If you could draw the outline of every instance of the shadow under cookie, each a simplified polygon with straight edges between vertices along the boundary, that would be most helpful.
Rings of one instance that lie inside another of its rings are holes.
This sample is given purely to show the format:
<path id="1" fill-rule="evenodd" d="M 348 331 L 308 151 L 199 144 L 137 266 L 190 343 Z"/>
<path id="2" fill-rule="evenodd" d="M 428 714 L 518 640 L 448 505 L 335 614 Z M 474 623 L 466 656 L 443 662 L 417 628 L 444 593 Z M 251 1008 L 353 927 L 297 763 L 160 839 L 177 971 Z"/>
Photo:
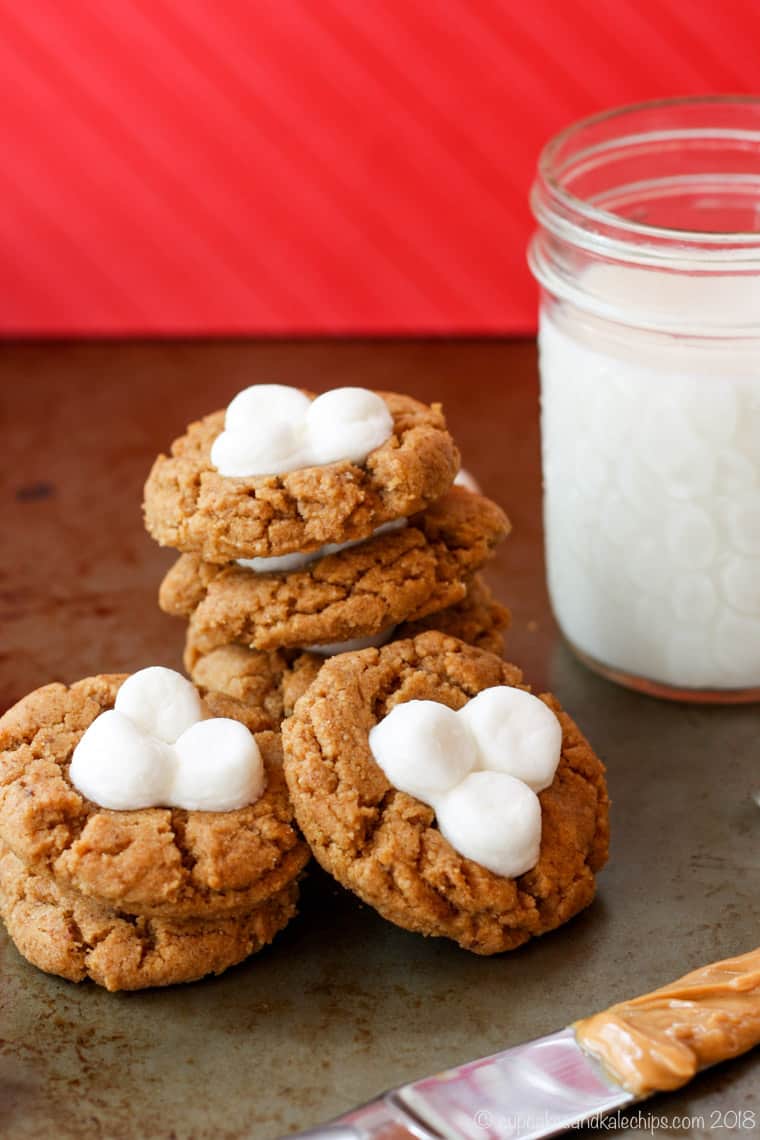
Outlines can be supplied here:
<path id="1" fill-rule="evenodd" d="M 453 488 L 426 511 L 409 520 L 409 525 L 321 558 L 300 569 L 277 573 L 262 573 L 234 563 L 221 567 L 184 554 L 167 574 L 160 589 L 159 603 L 165 612 L 189 618 L 192 643 L 198 652 L 208 653 L 219 646 L 234 642 L 259 650 L 329 645 L 380 635 L 403 622 L 416 622 L 465 600 L 470 578 L 482 567 L 509 530 L 508 520 L 496 503 L 462 488 Z"/>
<path id="2" fill-rule="evenodd" d="M 443 633 L 429 632 L 412 639 L 328 660 L 283 728 L 286 775 L 298 821 L 317 860 L 334 877 L 391 922 L 422 934 L 448 937 L 479 955 L 510 950 L 564 923 L 593 901 L 596 873 L 605 864 L 608 848 L 608 799 L 603 766 L 580 731 L 550 694 L 539 697 L 558 717 L 562 730 L 561 756 L 552 784 L 539 794 L 542 830 L 538 864 L 517 879 L 506 878 L 459 854 L 438 830 L 433 808 L 392 786 L 375 760 L 369 746 L 369 730 L 399 702 L 430 699 L 457 710 L 481 690 L 500 685 L 523 687 L 521 670 Z"/>

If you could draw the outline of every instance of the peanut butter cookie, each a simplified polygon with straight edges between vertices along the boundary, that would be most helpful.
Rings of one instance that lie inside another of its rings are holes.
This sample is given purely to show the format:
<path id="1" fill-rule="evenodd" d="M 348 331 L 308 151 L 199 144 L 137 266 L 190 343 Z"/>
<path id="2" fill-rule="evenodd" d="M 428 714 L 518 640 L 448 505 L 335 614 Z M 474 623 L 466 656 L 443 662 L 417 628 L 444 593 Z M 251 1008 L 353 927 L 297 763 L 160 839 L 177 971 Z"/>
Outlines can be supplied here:
<path id="1" fill-rule="evenodd" d="M 318 559 L 301 569 L 283 573 L 260 573 L 233 563 L 223 567 L 184 554 L 164 578 L 158 602 L 166 612 L 190 618 L 191 637 L 197 652 L 207 653 L 225 643 L 236 642 L 258 650 L 330 644 L 376 635 L 406 621 L 416 621 L 464 600 L 469 579 L 488 559 L 497 543 L 509 532 L 509 522 L 499 507 L 485 498 L 457 486 L 401 529 L 375 536 L 356 546 Z"/>
<path id="2" fill-rule="evenodd" d="M 185 920 L 136 916 L 110 909 L 81 895 L 64 893 L 51 877 L 32 873 L 7 848 L 0 848 L 0 914 L 17 949 L 29 962 L 44 971 L 78 982 L 88 978 L 111 991 L 130 990 L 194 981 L 210 974 L 219 974 L 267 945 L 295 914 L 299 887 L 293 882 L 254 909 L 239 915 Z"/>
<path id="3" fill-rule="evenodd" d="M 552 785 L 540 793 L 542 836 L 538 864 L 515 880 L 502 877 L 457 853 L 437 829 L 434 809 L 392 786 L 374 759 L 368 741 L 370 729 L 397 704 L 412 700 L 434 700 L 457 710 L 481 690 L 500 685 L 523 687 L 520 670 L 491 655 L 437 632 L 328 660 L 283 728 L 286 776 L 299 823 L 320 865 L 390 921 L 423 934 L 449 937 L 465 948 L 483 955 L 509 950 L 564 923 L 593 900 L 596 873 L 606 862 L 608 846 L 608 800 L 603 766 L 575 724 L 550 694 L 540 698 L 558 717 L 562 730 L 561 758 Z"/>
<path id="4" fill-rule="evenodd" d="M 262 797 L 246 807 L 225 812 L 156 808 L 116 811 L 102 808 L 86 799 L 69 780 L 69 767 L 75 746 L 98 715 L 113 706 L 124 675 L 100 675 L 67 686 L 57 683 L 44 686 L 20 701 L 0 719 L 0 837 L 29 870 L 52 875 L 65 892 L 76 891 L 122 913 L 181 918 L 243 913 L 266 901 L 296 879 L 310 855 L 293 827 L 291 807 L 283 775 L 280 737 L 272 732 L 257 732 L 256 739 L 264 762 L 266 785 Z M 231 716 L 247 724 L 249 716 L 246 706 L 223 695 L 206 694 L 206 705 L 211 714 Z M 251 709 L 251 725 L 255 730 L 258 713 Z"/>
<path id="5" fill-rule="evenodd" d="M 300 650 L 251 650 L 239 644 L 227 644 L 204 654 L 197 647 L 192 631 L 188 631 L 183 662 L 187 672 L 202 690 L 212 690 L 218 703 L 226 693 L 231 699 L 241 701 L 251 710 L 249 716 L 257 715 L 257 728 L 278 728 L 282 720 L 292 713 L 295 703 L 311 684 L 325 660 L 324 656 Z M 494 600 L 487 585 L 478 575 L 469 583 L 467 595 L 463 601 L 417 622 L 400 624 L 394 635 L 401 639 L 414 636 L 429 629 L 436 629 L 483 649 L 501 655 L 503 648 L 503 630 L 508 627 L 510 617 L 508 609 Z M 216 715 L 227 715 L 219 710 Z"/>
<path id="6" fill-rule="evenodd" d="M 186 434 L 173 443 L 171 455 L 157 457 L 145 486 L 145 520 L 148 531 L 162 545 L 197 554 L 206 561 L 224 563 L 237 558 L 270 557 L 368 537 L 381 524 L 419 512 L 443 494 L 451 484 L 459 468 L 459 456 L 439 405 L 427 406 L 407 396 L 381 392 L 393 419 L 393 435 L 360 465 L 345 461 L 297 470 L 277 476 L 223 477 L 210 462 L 210 448 L 224 426 L 225 412 L 218 411 L 189 426 Z"/>

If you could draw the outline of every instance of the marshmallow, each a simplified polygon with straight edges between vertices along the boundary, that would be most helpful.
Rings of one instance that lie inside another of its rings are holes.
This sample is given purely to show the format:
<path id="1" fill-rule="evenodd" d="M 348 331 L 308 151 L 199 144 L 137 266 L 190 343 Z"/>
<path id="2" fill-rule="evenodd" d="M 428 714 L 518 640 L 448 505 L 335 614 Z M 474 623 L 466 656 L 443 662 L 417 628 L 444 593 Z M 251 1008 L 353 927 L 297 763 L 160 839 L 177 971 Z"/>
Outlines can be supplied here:
<path id="1" fill-rule="evenodd" d="M 454 484 L 465 488 L 475 493 L 481 493 L 481 488 L 477 481 L 471 473 L 466 468 L 460 468 L 454 480 Z"/>
<path id="2" fill-rule="evenodd" d="M 291 572 L 302 569 L 308 565 L 324 557 L 355 547 L 369 539 L 357 539 L 337 544 L 327 544 L 314 551 L 306 553 L 296 552 L 280 556 L 245 558 L 237 559 L 237 564 L 258 573 L 272 573 Z M 371 537 L 405 528 L 407 524 L 407 519 L 402 517 L 384 524 L 372 531 Z"/>
<path id="3" fill-rule="evenodd" d="M 256 573 L 287 573 L 296 571 L 304 568 L 324 554 L 326 548 L 321 548 L 309 553 L 295 552 L 279 556 L 265 557 L 261 556 L 250 558 L 240 558 L 236 560 L 237 564 Z"/>
<path id="4" fill-rule="evenodd" d="M 74 786 L 93 803 L 114 810 L 135 810 L 156 806 L 183 808 L 187 810 L 231 811 L 258 800 L 264 789 L 263 762 L 255 739 L 244 725 L 226 718 L 204 719 L 203 706 L 195 686 L 175 671 L 153 666 L 130 676 L 119 689 L 114 708 L 99 715 L 90 725 L 75 748 L 68 773 Z"/>
<path id="5" fill-rule="evenodd" d="M 480 761 L 478 767 L 493 771 L 504 772 L 521 780 L 536 793 L 551 785 L 559 762 L 562 742 L 562 730 L 556 715 L 538 698 L 522 690 L 506 686 L 497 686 L 482 691 L 468 702 L 459 712 L 477 741 Z"/>
<path id="6" fill-rule="evenodd" d="M 538 862 L 541 837 L 541 808 L 536 793 L 552 784 L 561 753 L 562 729 L 556 715 L 541 701 L 527 692 L 508 686 L 497 686 L 482 691 L 456 712 L 435 701 L 413 700 L 395 706 L 368 734 L 373 757 L 395 787 L 434 807 L 441 833 L 457 851 L 497 874 L 512 877 L 525 873 Z"/>
<path id="7" fill-rule="evenodd" d="M 190 681 L 175 671 L 164 667 L 154 666 L 139 671 L 129 676 L 121 686 L 116 696 L 115 709 L 129 719 L 145 733 L 167 743 L 174 743 L 185 730 L 203 718 L 203 711 L 200 697 L 196 688 Z"/>
<path id="8" fill-rule="evenodd" d="M 325 657 L 362 650 L 373 647 L 380 647 L 391 640 L 395 627 L 390 627 L 374 635 L 350 640 L 343 642 L 312 645 L 301 647 L 304 649 Z"/>
<path id="9" fill-rule="evenodd" d="M 437 802 L 436 811 L 440 832 L 460 853 L 498 875 L 513 878 L 526 872 L 538 863 L 541 837 L 541 807 L 537 796 L 524 782 L 503 772 L 477 771 L 468 775 L 454 788 Z"/>
<path id="10" fill-rule="evenodd" d="M 193 724 L 176 742 L 177 764 L 170 793 L 171 805 L 188 810 L 213 811 L 229 811 L 238 809 L 257 800 L 264 791 L 264 772 L 260 753 L 255 739 L 243 724 L 229 718 L 215 718 Z"/>
<path id="11" fill-rule="evenodd" d="M 113 709 L 102 713 L 90 725 L 75 748 L 69 771 L 70 778 L 75 787 L 92 802 L 113 810 L 131 810 L 149 807 L 162 802 L 174 772 L 174 758 L 170 748 L 163 742 L 147 734 L 125 714 Z"/>
<path id="12" fill-rule="evenodd" d="M 369 454 L 389 438 L 393 430 L 393 420 L 384 401 L 374 393 L 362 388 L 335 389 L 312 401 L 297 389 L 279 385 L 257 385 L 244 390 L 233 399 L 227 409 L 224 429 L 212 444 L 210 455 L 212 463 L 223 476 L 277 475 L 303 468 L 345 460 L 362 464 Z"/>
<path id="13" fill-rule="evenodd" d="M 369 454 L 389 438 L 393 429 L 393 420 L 384 401 L 375 393 L 363 388 L 343 388 L 332 390 L 319 397 L 312 403 L 307 415 L 309 435 L 312 451 L 318 463 L 327 464 L 341 460 L 362 463 Z"/>
<path id="14" fill-rule="evenodd" d="M 477 759 L 477 746 L 466 726 L 453 709 L 434 701 L 413 700 L 395 706 L 369 733 L 369 744 L 374 757 L 394 787 L 427 803 L 433 803 L 437 797 L 453 788 L 473 769 Z"/>
<path id="15" fill-rule="evenodd" d="M 300 389 L 284 385 L 270 384 L 260 384 L 248 387 L 236 395 L 228 406 L 225 418 L 225 428 L 231 431 L 256 432 L 261 423 L 269 425 L 275 423 L 293 424 L 302 420 L 308 411 L 313 401 Z"/>

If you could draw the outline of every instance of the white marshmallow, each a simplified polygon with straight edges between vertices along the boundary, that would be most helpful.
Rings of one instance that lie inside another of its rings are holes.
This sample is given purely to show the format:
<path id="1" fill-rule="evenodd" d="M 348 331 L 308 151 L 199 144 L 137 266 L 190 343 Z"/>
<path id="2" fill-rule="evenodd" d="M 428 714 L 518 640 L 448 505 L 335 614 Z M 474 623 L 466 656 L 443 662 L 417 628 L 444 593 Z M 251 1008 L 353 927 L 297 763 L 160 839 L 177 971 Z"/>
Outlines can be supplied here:
<path id="1" fill-rule="evenodd" d="M 75 748 L 69 771 L 71 782 L 86 798 L 103 807 L 115 810 L 136 810 L 165 802 L 174 772 L 175 761 L 170 746 L 147 734 L 125 714 L 113 709 L 100 714 L 88 728 Z"/>
<path id="2" fill-rule="evenodd" d="M 525 691 L 507 686 L 497 686 L 482 691 L 469 701 L 459 713 L 477 740 L 480 759 L 479 767 L 493 771 L 504 772 L 523 781 L 535 792 L 541 791 L 552 783 L 560 758 L 562 742 L 562 729 L 556 716 L 540 699 Z"/>
<path id="3" fill-rule="evenodd" d="M 343 642 L 303 646 L 301 648 L 325 657 L 338 655 L 338 654 L 358 651 L 372 647 L 380 647 L 391 640 L 395 627 L 391 627 L 374 635 L 350 640 Z"/>
<path id="4" fill-rule="evenodd" d="M 228 406 L 225 417 L 225 428 L 232 431 L 256 432 L 261 424 L 271 425 L 275 423 L 294 424 L 300 422 L 308 411 L 312 401 L 304 392 L 297 388 L 285 385 L 271 384 L 259 384 L 248 387 L 237 394 Z"/>
<path id="5" fill-rule="evenodd" d="M 461 781 L 473 768 L 477 759 L 477 746 L 467 728 L 455 711 L 435 701 L 413 700 L 395 706 L 369 733 L 369 743 L 373 756 L 389 780 L 396 788 L 430 804 Z"/>
<path id="6" fill-rule="evenodd" d="M 481 488 L 477 481 L 471 473 L 466 468 L 460 468 L 454 480 L 455 485 L 464 487 L 474 493 L 481 493 Z"/>
<path id="7" fill-rule="evenodd" d="M 539 857 L 541 837 L 541 806 L 535 793 L 522 781 L 502 772 L 479 771 L 469 774 L 437 802 L 436 811 L 440 832 L 458 852 L 498 875 L 513 878 L 526 872 L 536 865 Z"/>
<path id="8" fill-rule="evenodd" d="M 227 409 L 224 429 L 212 444 L 210 455 L 212 463 L 223 476 L 278 475 L 306 467 L 346 460 L 362 464 L 369 454 L 389 438 L 393 429 L 393 421 L 384 401 L 374 393 L 362 388 L 335 389 L 312 401 L 297 389 L 279 385 L 257 385 L 244 390 L 233 399 Z"/>
<path id="9" fill-rule="evenodd" d="M 323 555 L 324 547 L 309 553 L 295 552 L 279 556 L 267 557 L 239 558 L 236 563 L 244 568 L 260 574 L 273 573 L 289 573 L 302 569 Z"/>
<path id="10" fill-rule="evenodd" d="M 238 564 L 257 573 L 272 573 L 291 572 L 301 569 L 322 558 L 359 545 L 370 539 L 358 539 L 338 544 L 327 544 L 314 551 L 306 553 L 297 552 L 273 557 L 260 557 L 237 559 Z M 407 524 L 407 518 L 401 518 L 384 524 L 372 531 L 371 537 L 403 529 Z"/>
<path id="11" fill-rule="evenodd" d="M 216 718 L 196 723 L 177 740 L 175 747 L 178 761 L 170 794 L 171 806 L 192 810 L 225 812 L 238 809 L 257 800 L 264 790 L 264 770 L 261 755 L 255 739 L 244 725 L 229 718 Z"/>
<path id="12" fill-rule="evenodd" d="M 325 464 L 343 460 L 361 463 L 374 450 L 389 438 L 393 429 L 393 420 L 384 401 L 375 393 L 362 388 L 335 389 L 320 396 L 312 404 L 307 414 L 309 439 L 312 451 L 318 463 Z"/>
<path id="13" fill-rule="evenodd" d="M 164 742 L 174 743 L 184 731 L 203 717 L 201 699 L 195 686 L 187 679 L 175 671 L 164 667 L 154 666 L 138 671 L 127 678 L 118 691 L 114 707 L 146 733 Z"/>
<path id="14" fill-rule="evenodd" d="M 457 851 L 497 874 L 512 877 L 525 873 L 538 862 L 541 837 L 541 807 L 536 793 L 552 784 L 561 753 L 562 728 L 555 714 L 537 697 L 509 686 L 498 686 L 482 691 L 456 712 L 437 702 L 414 700 L 395 706 L 369 733 L 369 745 L 375 760 L 395 787 L 434 807 L 440 831 Z"/>
<path id="15" fill-rule="evenodd" d="M 221 474 L 228 476 L 252 476 L 284 473 L 310 465 L 310 457 L 305 445 L 296 428 L 288 423 L 275 421 L 266 424 L 259 435 L 259 429 L 233 430 L 226 429 L 215 439 L 210 452 L 210 458 Z"/>
<path id="16" fill-rule="evenodd" d="M 161 667 L 151 667 L 130 676 L 118 691 L 115 708 L 99 715 L 84 733 L 74 751 L 69 772 L 73 785 L 92 802 L 111 810 L 135 810 L 156 806 L 175 807 L 189 810 L 232 811 L 258 799 L 264 790 L 264 765 L 255 739 L 244 725 L 226 718 L 206 718 L 196 687 L 178 673 Z"/>

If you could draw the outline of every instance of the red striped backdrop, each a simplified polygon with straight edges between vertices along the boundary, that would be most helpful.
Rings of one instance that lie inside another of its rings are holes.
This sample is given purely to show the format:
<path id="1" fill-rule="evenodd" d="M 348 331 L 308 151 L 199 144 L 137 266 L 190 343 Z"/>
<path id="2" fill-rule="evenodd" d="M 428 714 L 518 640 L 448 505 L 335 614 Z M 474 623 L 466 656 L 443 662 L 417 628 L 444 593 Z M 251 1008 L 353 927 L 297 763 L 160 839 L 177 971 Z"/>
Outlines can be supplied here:
<path id="1" fill-rule="evenodd" d="M 759 88 L 760 4 L 744 0 L 398 0 L 1 0 L 0 332 L 15 334 L 386 332 L 525 332 L 533 329 L 535 296 L 523 256 L 531 226 L 526 197 L 540 144 L 568 121 L 613 104 L 665 95 Z"/>

